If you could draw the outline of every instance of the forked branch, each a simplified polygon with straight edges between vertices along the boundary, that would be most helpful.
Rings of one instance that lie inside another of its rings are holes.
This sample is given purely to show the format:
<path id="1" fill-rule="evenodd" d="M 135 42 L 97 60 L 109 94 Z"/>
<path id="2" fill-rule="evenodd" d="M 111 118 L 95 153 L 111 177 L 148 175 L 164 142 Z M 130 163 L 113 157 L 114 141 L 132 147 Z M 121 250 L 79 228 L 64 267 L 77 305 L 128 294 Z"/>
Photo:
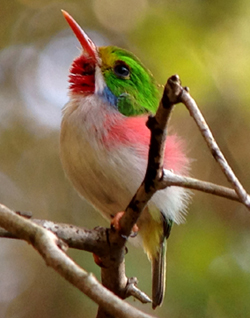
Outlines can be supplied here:
<path id="1" fill-rule="evenodd" d="M 183 88 L 182 94 L 180 95 L 179 102 L 183 103 L 187 108 L 195 121 L 202 135 L 205 140 L 210 151 L 213 156 L 218 163 L 222 171 L 233 188 L 237 194 L 241 202 L 250 210 L 250 197 L 234 173 L 232 169 L 225 158 L 214 138 L 205 120 L 194 99 L 190 95 L 187 88 Z M 176 84 L 181 87 L 179 80 Z"/>

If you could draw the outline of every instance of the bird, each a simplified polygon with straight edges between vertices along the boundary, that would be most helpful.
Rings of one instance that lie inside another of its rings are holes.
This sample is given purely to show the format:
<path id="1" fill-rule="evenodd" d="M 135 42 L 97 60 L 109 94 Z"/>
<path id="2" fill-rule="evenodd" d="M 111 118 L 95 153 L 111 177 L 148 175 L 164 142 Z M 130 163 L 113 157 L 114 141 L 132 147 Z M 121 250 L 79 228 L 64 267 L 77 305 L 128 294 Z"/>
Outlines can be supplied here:
<path id="1" fill-rule="evenodd" d="M 97 47 L 74 19 L 65 10 L 61 11 L 73 32 L 81 44 L 81 55 L 74 59 L 70 69 L 69 80 L 69 100 L 63 109 L 60 137 L 60 155 L 63 168 L 66 175 L 78 193 L 108 220 L 112 220 L 120 211 L 124 211 L 141 183 L 146 171 L 150 137 L 150 133 L 146 125 L 147 117 L 156 112 L 160 100 L 159 86 L 151 73 L 135 55 L 125 49 L 114 46 Z M 164 298 L 166 279 L 166 256 L 167 242 L 173 223 L 179 224 L 184 220 L 189 198 L 188 191 L 183 188 L 173 186 L 157 192 L 148 203 L 137 222 L 138 230 L 138 235 L 141 239 L 142 245 L 152 265 L 152 307 L 161 306 Z M 190 160 L 187 157 L 184 143 L 177 135 L 173 134 L 167 136 L 165 151 L 164 169 L 169 169 L 179 174 L 188 174 Z"/>

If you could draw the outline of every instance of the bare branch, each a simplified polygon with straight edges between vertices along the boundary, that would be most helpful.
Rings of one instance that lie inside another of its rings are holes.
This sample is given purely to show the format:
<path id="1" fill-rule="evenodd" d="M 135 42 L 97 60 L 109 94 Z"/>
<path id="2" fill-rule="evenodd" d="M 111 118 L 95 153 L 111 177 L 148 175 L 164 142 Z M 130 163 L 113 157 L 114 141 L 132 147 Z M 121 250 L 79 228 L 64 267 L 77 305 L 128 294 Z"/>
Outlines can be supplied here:
<path id="1" fill-rule="evenodd" d="M 82 228 L 72 225 L 61 223 L 55 223 L 51 221 L 35 219 L 30 219 L 30 221 L 35 223 L 52 232 L 59 238 L 63 240 L 69 247 L 78 249 L 83 250 L 94 253 L 100 257 L 104 257 L 105 255 L 109 255 L 111 252 L 107 234 L 110 229 L 99 227 L 92 230 Z M 131 278 L 127 279 L 125 275 L 125 267 L 119 266 L 120 270 L 123 269 L 122 273 L 120 273 L 120 285 L 112 279 L 112 276 L 105 275 L 103 276 L 112 281 L 116 288 L 113 288 L 121 298 L 126 298 L 130 296 L 134 297 L 143 303 L 151 302 L 150 298 L 136 287 L 137 282 L 137 278 Z M 17 239 L 21 239 L 12 233 L 0 228 L 0 237 L 13 238 Z M 19 215 L 23 215 L 23 213 L 15 212 Z M 102 266 L 107 266 L 107 264 L 102 264 Z M 115 286 L 118 285 L 119 287 Z M 26 212 L 25 215 L 26 218 Z"/>
<path id="2" fill-rule="evenodd" d="M 62 223 L 57 223 L 49 221 L 44 220 L 32 219 L 32 221 L 41 226 L 53 232 L 56 236 L 60 238 L 65 242 L 66 242 L 69 247 L 73 248 L 87 251 L 95 254 L 101 256 L 107 253 L 109 249 L 107 238 L 107 228 L 101 227 L 97 227 L 91 230 L 86 228 L 71 225 Z"/>
<path id="3" fill-rule="evenodd" d="M 20 216 L 3 205 L 0 205 L 0 226 L 22 239 L 33 245 L 33 246 L 45 260 L 46 264 L 56 270 L 59 274 L 76 287 L 88 296 L 102 308 L 107 312 L 114 317 L 128 318 L 132 317 L 141 318 L 152 318 L 152 316 L 146 314 L 134 308 L 130 305 L 120 299 L 100 284 L 93 275 L 88 273 L 82 269 L 67 256 L 64 252 L 66 249 L 66 245 L 51 232 Z"/>
<path id="4" fill-rule="evenodd" d="M 182 102 L 187 108 L 195 121 L 211 152 L 213 156 L 220 166 L 227 179 L 231 184 L 243 204 L 250 210 L 250 197 L 245 190 L 241 184 L 231 168 L 227 162 L 224 156 L 220 150 L 206 122 L 196 103 L 193 98 L 189 94 L 187 89 L 183 89 L 183 91 L 178 102 Z M 180 86 L 180 81 L 179 84 Z"/>
<path id="5" fill-rule="evenodd" d="M 148 159 L 148 164 L 144 180 L 129 204 L 123 217 L 121 218 L 120 223 L 121 228 L 120 233 L 126 237 L 129 236 L 135 223 L 136 223 L 141 213 L 155 192 L 161 188 L 161 181 L 163 173 L 163 167 L 165 144 L 167 133 L 167 128 L 171 113 L 175 103 L 178 101 L 180 93 L 182 95 L 182 87 L 181 87 L 175 83 L 178 77 L 174 75 L 168 81 L 164 89 L 164 92 L 155 116 L 149 117 L 147 125 L 151 132 L 150 145 Z"/>
<path id="6" fill-rule="evenodd" d="M 50 221 L 46 220 L 34 219 L 29 219 L 34 223 L 41 226 L 46 229 L 54 233 L 57 237 L 61 239 L 71 248 L 83 250 L 94 253 L 99 256 L 101 256 L 108 252 L 109 249 L 106 232 L 108 229 L 102 227 L 98 227 L 92 230 L 86 228 L 80 227 L 73 225 L 61 223 L 57 223 Z M 12 233 L 0 228 L 0 237 L 13 238 L 17 239 L 20 237 L 17 237 Z"/>
<path id="7" fill-rule="evenodd" d="M 164 169 L 164 173 L 161 185 L 163 189 L 169 186 L 178 186 L 194 190 L 196 190 L 211 194 L 222 197 L 232 200 L 236 201 L 241 202 L 241 201 L 238 196 L 233 189 L 218 185 L 212 183 L 199 180 L 194 178 L 178 175 L 169 170 Z"/>
<path id="8" fill-rule="evenodd" d="M 63 223 L 56 223 L 51 221 L 36 219 L 29 219 L 33 222 L 51 231 L 66 243 L 69 247 L 94 253 L 100 257 L 107 253 L 107 232 L 109 229 L 101 227 L 98 227 L 92 230 L 85 228 Z M 235 201 L 241 202 L 238 196 L 233 189 L 219 185 L 189 177 L 178 175 L 171 171 L 164 169 L 163 177 L 159 189 L 163 189 L 170 186 L 177 186 L 199 191 L 222 197 Z M 0 228 L 0 238 L 10 238 L 19 239 L 18 237 L 2 228 Z M 20 215 L 24 214 L 16 212 Z M 26 218 L 26 213 L 24 215 Z"/>
<path id="9" fill-rule="evenodd" d="M 137 278 L 133 277 L 129 279 L 128 278 L 128 282 L 126 290 L 127 297 L 132 296 L 139 300 L 143 303 L 152 303 L 152 300 L 143 292 L 139 289 L 137 287 L 137 282 L 138 284 Z"/>

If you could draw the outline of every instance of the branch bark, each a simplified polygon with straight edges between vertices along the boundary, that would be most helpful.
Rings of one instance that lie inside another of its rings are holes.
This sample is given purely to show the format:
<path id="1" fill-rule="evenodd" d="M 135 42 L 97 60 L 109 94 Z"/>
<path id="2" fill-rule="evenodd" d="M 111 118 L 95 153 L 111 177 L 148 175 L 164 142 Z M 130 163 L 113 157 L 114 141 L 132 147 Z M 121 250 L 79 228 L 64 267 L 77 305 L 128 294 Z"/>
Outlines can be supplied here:
<path id="1" fill-rule="evenodd" d="M 144 180 L 135 195 L 132 199 L 127 208 L 123 217 L 121 218 L 120 223 L 121 228 L 119 233 L 128 238 L 130 234 L 141 213 L 155 192 L 160 189 L 163 175 L 163 167 L 165 144 L 167 133 L 167 128 L 171 113 L 179 95 L 182 91 L 183 88 L 173 89 L 173 85 L 177 77 L 173 76 L 168 81 L 165 87 L 162 98 L 155 116 L 150 116 L 148 120 L 147 125 L 151 132 L 150 146 L 149 151 L 147 168 Z"/>
<path id="2" fill-rule="evenodd" d="M 183 103 L 187 108 L 195 121 L 202 135 L 205 140 L 210 151 L 214 158 L 218 163 L 222 171 L 233 188 L 237 194 L 241 202 L 250 210 L 250 197 L 240 182 L 227 162 L 223 154 L 219 148 L 202 114 L 193 98 L 190 95 L 187 88 L 183 88 L 182 94 L 180 96 L 179 102 Z M 179 86 L 181 86 L 179 80 Z"/>
<path id="3" fill-rule="evenodd" d="M 241 200 L 233 189 L 228 188 L 223 186 L 214 184 L 209 182 L 202 181 L 194 178 L 178 175 L 169 170 L 164 169 L 164 173 L 162 183 L 162 189 L 163 189 L 169 186 L 178 186 L 186 188 L 203 192 L 211 194 L 229 199 L 235 201 L 241 202 Z"/>
<path id="4" fill-rule="evenodd" d="M 140 311 L 120 299 L 100 284 L 93 275 L 88 273 L 82 269 L 68 257 L 65 253 L 67 249 L 67 245 L 51 232 L 32 222 L 18 215 L 3 205 L 0 204 L 0 226 L 4 228 L 18 237 L 26 241 L 34 247 L 38 251 L 45 261 L 47 265 L 51 267 L 69 282 L 80 290 L 103 308 L 111 317 L 132 318 L 130 317 L 141 318 L 151 318 L 153 317 Z"/>

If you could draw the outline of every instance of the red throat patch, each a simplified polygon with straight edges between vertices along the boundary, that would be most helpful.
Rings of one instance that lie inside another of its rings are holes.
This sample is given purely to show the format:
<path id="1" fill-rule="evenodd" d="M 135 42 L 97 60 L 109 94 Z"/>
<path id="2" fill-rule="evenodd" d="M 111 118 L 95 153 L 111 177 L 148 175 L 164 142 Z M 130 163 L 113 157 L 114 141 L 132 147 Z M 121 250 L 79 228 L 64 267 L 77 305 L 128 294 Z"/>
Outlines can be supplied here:
<path id="1" fill-rule="evenodd" d="M 70 91 L 73 93 L 83 93 L 84 95 L 93 94 L 95 90 L 95 62 L 90 58 L 83 55 L 80 56 L 73 61 L 72 66 L 70 72 L 69 80 L 70 86 Z"/>

